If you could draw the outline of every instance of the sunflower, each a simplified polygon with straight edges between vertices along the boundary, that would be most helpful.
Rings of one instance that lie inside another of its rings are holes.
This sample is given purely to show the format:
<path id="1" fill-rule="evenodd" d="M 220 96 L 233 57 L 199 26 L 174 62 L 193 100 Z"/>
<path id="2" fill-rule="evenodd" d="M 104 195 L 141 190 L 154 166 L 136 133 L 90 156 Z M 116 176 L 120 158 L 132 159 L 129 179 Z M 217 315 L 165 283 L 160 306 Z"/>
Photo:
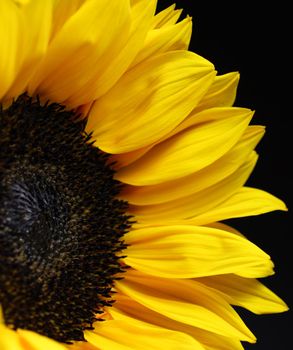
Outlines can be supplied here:
<path id="1" fill-rule="evenodd" d="M 249 125 L 253 114 L 250 109 L 233 107 L 239 75 L 235 72 L 219 76 L 210 62 L 188 50 L 192 25 L 191 17 L 180 19 L 181 11 L 172 6 L 156 14 L 157 0 L 0 0 L 0 73 L 1 172 L 0 243 L 0 350 L 92 350 L 161 349 L 220 350 L 242 349 L 242 341 L 255 342 L 255 338 L 232 307 L 239 306 L 258 314 L 287 311 L 287 305 L 257 279 L 273 274 L 273 264 L 268 255 L 237 231 L 222 222 L 227 219 L 260 214 L 275 210 L 286 210 L 284 203 L 266 192 L 244 186 L 257 161 L 257 155 L 254 150 L 264 133 L 263 126 Z"/>

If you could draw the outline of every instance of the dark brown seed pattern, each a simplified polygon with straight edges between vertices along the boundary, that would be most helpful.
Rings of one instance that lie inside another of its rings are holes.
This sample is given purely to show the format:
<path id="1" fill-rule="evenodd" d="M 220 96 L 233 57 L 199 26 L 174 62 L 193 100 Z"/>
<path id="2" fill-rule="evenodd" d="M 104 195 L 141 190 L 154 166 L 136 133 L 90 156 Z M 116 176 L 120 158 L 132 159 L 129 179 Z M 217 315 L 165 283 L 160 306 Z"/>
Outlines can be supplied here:
<path id="1" fill-rule="evenodd" d="M 85 133 L 85 122 L 77 118 L 76 114 L 55 103 L 41 104 L 39 100 L 22 95 L 7 108 L 0 109 L 0 200 L 0 299 L 6 324 L 14 329 L 20 328 L 32 330 L 61 342 L 69 343 L 73 341 L 84 340 L 83 331 L 91 328 L 105 306 L 111 306 L 113 301 L 111 289 L 118 273 L 123 272 L 120 261 L 124 249 L 123 236 L 130 226 L 130 218 L 126 215 L 127 203 L 116 198 L 121 189 L 121 184 L 113 179 L 114 171 L 108 163 L 108 157 L 92 145 L 91 136 Z"/>

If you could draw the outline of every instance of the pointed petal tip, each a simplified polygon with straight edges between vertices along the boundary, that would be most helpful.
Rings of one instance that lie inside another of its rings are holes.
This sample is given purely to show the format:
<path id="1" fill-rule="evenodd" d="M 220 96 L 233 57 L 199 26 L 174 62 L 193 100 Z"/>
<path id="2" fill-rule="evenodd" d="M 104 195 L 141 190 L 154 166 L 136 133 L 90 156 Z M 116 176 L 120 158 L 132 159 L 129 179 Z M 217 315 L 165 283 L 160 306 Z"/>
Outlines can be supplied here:
<path id="1" fill-rule="evenodd" d="M 290 307 L 282 300 L 281 299 L 280 307 L 279 311 L 276 311 L 279 313 L 286 312 L 290 310 Z"/>
<path id="2" fill-rule="evenodd" d="M 275 205 L 275 209 L 273 210 L 278 210 L 286 212 L 289 211 L 289 210 L 285 202 L 277 197 L 272 195 L 273 199 L 272 197 L 272 203 L 273 201 Z"/>
<path id="3" fill-rule="evenodd" d="M 176 6 L 176 3 L 174 3 L 168 7 L 166 8 L 169 9 L 175 10 Z"/>
<path id="4" fill-rule="evenodd" d="M 192 22 L 193 18 L 191 15 L 190 17 L 187 13 L 186 17 L 181 21 L 183 22 L 187 22 L 188 23 Z"/>
<path id="5" fill-rule="evenodd" d="M 274 307 L 267 311 L 255 312 L 254 313 L 259 315 L 264 314 L 269 314 L 282 313 L 286 312 L 290 310 L 289 306 L 281 299 L 277 296 L 275 295 L 276 300 L 275 301 Z"/>
<path id="6" fill-rule="evenodd" d="M 226 74 L 229 74 L 234 77 L 235 80 L 239 80 L 240 78 L 240 72 L 238 71 L 233 71 L 229 73 Z"/>

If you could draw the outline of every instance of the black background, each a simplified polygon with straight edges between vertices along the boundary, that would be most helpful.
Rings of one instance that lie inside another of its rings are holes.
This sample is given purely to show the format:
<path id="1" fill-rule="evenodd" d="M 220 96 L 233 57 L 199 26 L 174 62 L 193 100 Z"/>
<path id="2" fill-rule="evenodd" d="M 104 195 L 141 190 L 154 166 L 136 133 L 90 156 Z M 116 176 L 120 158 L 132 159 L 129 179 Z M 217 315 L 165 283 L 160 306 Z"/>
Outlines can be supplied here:
<path id="1" fill-rule="evenodd" d="M 240 72 L 240 81 L 235 105 L 256 110 L 252 123 L 266 125 L 266 134 L 257 149 L 260 157 L 254 172 L 247 184 L 268 191 L 286 202 L 289 212 L 275 212 L 255 217 L 233 220 L 233 225 L 239 229 L 251 240 L 271 255 L 275 265 L 276 275 L 265 279 L 264 283 L 281 297 L 293 308 L 293 291 L 292 282 L 293 252 L 291 248 L 292 206 L 292 171 L 289 167 L 292 162 L 292 143 L 291 120 L 293 116 L 291 110 L 292 98 L 289 94 L 292 90 L 290 78 L 291 74 L 291 66 L 289 50 L 293 43 L 289 35 L 289 10 L 280 2 L 263 2 L 264 6 L 258 7 L 246 1 L 229 3 L 220 1 L 215 3 L 189 0 L 176 1 L 177 7 L 185 9 L 183 15 L 193 16 L 193 33 L 190 49 L 211 61 L 220 75 L 234 70 Z M 280 314 L 256 316 L 251 313 L 239 311 L 259 341 L 254 345 L 244 343 L 245 349 L 259 350 L 292 349 L 291 341 L 293 326 L 292 311 Z M 159 0 L 159 8 L 163 9 L 174 2 Z"/>

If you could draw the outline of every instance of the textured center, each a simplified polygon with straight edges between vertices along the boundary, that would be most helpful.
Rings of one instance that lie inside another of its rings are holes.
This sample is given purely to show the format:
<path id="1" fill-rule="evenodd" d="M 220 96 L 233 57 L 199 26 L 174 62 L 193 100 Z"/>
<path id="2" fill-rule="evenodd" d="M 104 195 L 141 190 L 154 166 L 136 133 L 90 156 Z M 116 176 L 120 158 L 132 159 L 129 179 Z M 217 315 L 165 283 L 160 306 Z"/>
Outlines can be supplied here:
<path id="1" fill-rule="evenodd" d="M 84 132 L 85 123 L 76 119 L 74 112 L 66 111 L 59 104 L 49 104 L 43 105 L 23 94 L 9 108 L 0 111 L 0 196 L 1 200 L 0 213 L 0 300 L 6 324 L 15 329 L 20 328 L 32 330 L 62 342 L 68 343 L 75 340 L 84 340 L 83 331 L 89 329 L 103 311 L 103 307 L 112 305 L 111 291 L 117 273 L 124 272 L 120 262 L 121 252 L 125 247 L 121 238 L 130 226 L 129 217 L 125 214 L 128 204 L 115 198 L 120 191 L 122 185 L 113 179 L 114 171 L 107 163 L 108 157 L 90 144 L 90 136 Z"/>

